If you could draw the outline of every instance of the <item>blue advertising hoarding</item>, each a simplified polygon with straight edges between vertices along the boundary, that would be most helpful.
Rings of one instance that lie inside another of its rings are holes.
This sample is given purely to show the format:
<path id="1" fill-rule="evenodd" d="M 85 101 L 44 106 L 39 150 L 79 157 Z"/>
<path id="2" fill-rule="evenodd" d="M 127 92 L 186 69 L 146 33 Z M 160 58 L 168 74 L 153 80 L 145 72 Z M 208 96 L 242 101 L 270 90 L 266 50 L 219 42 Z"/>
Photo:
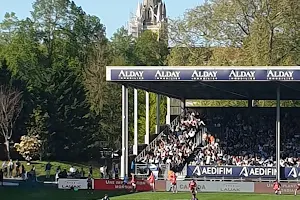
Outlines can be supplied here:
<path id="1" fill-rule="evenodd" d="M 300 81 L 300 69 L 288 67 L 277 68 L 275 67 L 259 67 L 237 68 L 232 68 L 232 69 L 221 67 L 154 67 L 107 67 L 107 80 L 110 81 L 272 81 L 276 80 L 285 81 Z"/>
<path id="2" fill-rule="evenodd" d="M 187 175 L 191 177 L 212 177 L 210 178 L 216 177 L 237 178 L 272 178 L 276 179 L 276 168 L 274 167 L 265 167 L 243 166 L 242 167 L 236 166 L 203 166 L 196 165 L 192 166 L 188 166 L 187 171 Z M 300 168 L 293 167 L 285 167 L 284 170 L 284 177 L 288 179 L 295 179 L 300 178 Z"/>

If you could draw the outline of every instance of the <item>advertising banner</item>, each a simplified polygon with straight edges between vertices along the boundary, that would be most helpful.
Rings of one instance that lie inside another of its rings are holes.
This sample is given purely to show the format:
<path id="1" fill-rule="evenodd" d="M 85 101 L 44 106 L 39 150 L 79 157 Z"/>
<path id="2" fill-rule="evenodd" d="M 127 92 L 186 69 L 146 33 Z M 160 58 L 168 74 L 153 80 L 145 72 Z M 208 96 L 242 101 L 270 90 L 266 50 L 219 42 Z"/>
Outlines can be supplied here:
<path id="1" fill-rule="evenodd" d="M 95 179 L 94 182 L 94 189 L 97 190 L 107 190 L 105 191 L 112 190 L 132 190 L 132 186 L 130 183 L 126 184 L 124 184 L 123 180 L 115 179 Z M 146 180 L 137 180 L 136 183 L 137 191 L 150 191 L 151 189 L 150 185 L 149 184 Z"/>
<path id="2" fill-rule="evenodd" d="M 15 182 L 10 182 L 4 181 L 3 184 L 3 186 L 19 186 L 19 183 Z"/>
<path id="3" fill-rule="evenodd" d="M 256 193 L 260 193 L 269 194 L 274 193 L 273 187 L 273 183 L 271 182 L 256 182 L 258 183 L 254 183 L 254 192 Z M 294 191 L 297 187 L 297 183 L 289 183 L 281 182 L 281 188 L 282 194 L 294 194 Z"/>
<path id="4" fill-rule="evenodd" d="M 112 68 L 108 67 L 107 70 L 107 80 L 116 81 L 272 81 L 276 80 L 287 81 L 300 81 L 300 69 L 291 69 L 267 68 L 263 67 L 259 68 L 254 68 L 226 69 L 203 67 L 184 68 L 174 67 L 149 67 L 145 68 L 141 67 L 126 67 Z"/>
<path id="5" fill-rule="evenodd" d="M 292 167 L 293 168 L 289 167 L 286 167 L 284 171 L 285 173 L 285 178 L 290 179 L 296 179 L 300 178 L 300 168 Z"/>
<path id="6" fill-rule="evenodd" d="M 201 166 L 195 165 L 197 166 L 189 166 L 187 170 L 187 175 L 191 177 L 195 176 L 198 177 L 219 177 L 238 178 L 236 177 L 256 178 L 260 177 L 261 178 L 275 178 L 276 176 L 276 168 L 274 167 L 250 167 L 224 166 Z"/>
<path id="7" fill-rule="evenodd" d="M 252 182 L 233 182 L 207 181 L 197 181 L 197 191 L 200 192 L 234 192 L 253 193 L 254 191 L 254 183 Z M 178 191 L 186 192 L 189 191 L 189 181 L 177 181 L 177 187 Z M 166 191 L 170 191 L 171 185 L 170 181 L 167 181 L 166 186 Z"/>
<path id="8" fill-rule="evenodd" d="M 58 188 L 61 189 L 69 189 L 73 188 L 80 189 L 88 189 L 88 186 L 87 179 L 59 179 L 58 182 Z M 93 189 L 94 187 L 94 179 L 93 181 Z"/>

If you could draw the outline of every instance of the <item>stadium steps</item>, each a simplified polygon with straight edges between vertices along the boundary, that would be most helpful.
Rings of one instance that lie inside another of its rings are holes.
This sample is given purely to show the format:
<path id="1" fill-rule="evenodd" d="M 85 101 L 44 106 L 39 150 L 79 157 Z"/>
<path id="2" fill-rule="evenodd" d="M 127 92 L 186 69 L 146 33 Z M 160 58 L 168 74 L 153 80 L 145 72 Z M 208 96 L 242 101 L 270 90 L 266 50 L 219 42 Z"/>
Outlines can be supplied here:
<path id="1" fill-rule="evenodd" d="M 143 149 L 143 151 L 136 156 L 135 161 L 137 163 L 143 158 L 145 157 L 148 151 L 149 151 L 156 146 L 157 141 L 159 140 L 165 135 L 169 132 L 170 127 L 172 127 L 178 124 L 180 119 L 180 115 L 176 117 L 170 124 L 171 125 L 165 125 L 165 128 L 159 133 L 161 134 L 156 135 L 156 136 L 150 143 L 147 147 Z"/>
<path id="2" fill-rule="evenodd" d="M 186 169 L 183 169 L 187 166 L 185 165 L 188 165 L 195 160 L 196 155 L 198 154 L 201 149 L 202 146 L 200 142 L 199 144 L 196 145 L 198 145 L 192 153 L 186 160 L 186 162 L 184 162 L 184 166 L 180 168 L 179 168 L 178 172 L 181 173 Z M 207 130 L 202 130 L 205 131 Z"/>

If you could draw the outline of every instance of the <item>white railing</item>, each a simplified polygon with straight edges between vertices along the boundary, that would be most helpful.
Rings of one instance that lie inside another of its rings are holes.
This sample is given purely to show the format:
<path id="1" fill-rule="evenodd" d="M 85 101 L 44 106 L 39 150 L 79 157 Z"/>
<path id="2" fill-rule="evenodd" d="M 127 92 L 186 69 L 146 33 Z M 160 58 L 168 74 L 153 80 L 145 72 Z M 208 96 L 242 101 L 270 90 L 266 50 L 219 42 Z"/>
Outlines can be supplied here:
<path id="1" fill-rule="evenodd" d="M 135 175 L 141 177 L 147 177 L 149 172 L 149 168 L 150 170 L 154 170 L 159 169 L 158 178 L 162 179 L 166 179 L 164 178 L 168 177 L 169 165 L 170 164 L 136 164 L 135 167 Z"/>
<path id="2" fill-rule="evenodd" d="M 170 124 L 168 128 L 168 126 L 162 131 L 160 133 L 144 150 L 135 158 L 135 162 L 139 162 L 140 160 L 146 156 L 147 152 L 148 151 L 153 148 L 155 148 L 157 141 L 161 139 L 167 130 L 168 132 L 170 128 L 177 125 L 180 121 L 180 116 L 177 116 Z"/>
<path id="3" fill-rule="evenodd" d="M 201 127 L 200 131 L 197 132 L 195 136 L 192 140 L 192 142 L 198 146 L 202 143 L 202 137 L 203 133 L 207 132 L 207 128 L 205 127 Z"/>
<path id="4" fill-rule="evenodd" d="M 184 180 L 186 178 L 187 174 L 187 169 L 188 165 L 187 162 L 181 172 L 177 172 L 176 175 L 178 178 L 178 180 Z"/>

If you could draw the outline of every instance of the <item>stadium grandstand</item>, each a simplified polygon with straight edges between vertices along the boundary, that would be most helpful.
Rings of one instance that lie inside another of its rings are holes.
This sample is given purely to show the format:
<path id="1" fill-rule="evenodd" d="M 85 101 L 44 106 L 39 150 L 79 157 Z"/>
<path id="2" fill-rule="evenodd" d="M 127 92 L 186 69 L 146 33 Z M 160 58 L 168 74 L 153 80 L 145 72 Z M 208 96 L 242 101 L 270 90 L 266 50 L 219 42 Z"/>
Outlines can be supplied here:
<path id="1" fill-rule="evenodd" d="M 128 173 L 128 87 L 145 90 L 146 94 L 150 92 L 156 93 L 158 101 L 161 95 L 181 100 L 181 115 L 176 117 L 161 131 L 157 132 L 156 137 L 151 141 L 146 142 L 147 146 L 140 152 L 136 151 L 135 166 L 135 172 L 139 175 L 146 174 L 147 169 L 156 170 L 160 178 L 167 179 L 168 170 L 176 171 L 179 179 L 193 178 L 206 179 L 249 179 L 253 180 L 260 179 L 271 180 L 298 179 L 300 163 L 300 149 L 298 145 L 300 136 L 299 117 L 297 110 L 290 108 L 280 108 L 280 100 L 299 100 L 299 91 L 298 87 L 300 78 L 300 71 L 293 67 L 163 67 L 159 66 L 155 67 L 125 67 L 107 66 L 107 80 L 122 84 L 123 97 L 122 136 L 123 136 L 121 166 L 121 177 Z M 248 107 L 244 108 L 186 108 L 184 102 L 188 99 L 217 100 L 243 100 L 248 101 Z M 253 105 L 253 100 L 276 100 L 276 107 L 270 108 L 260 108 Z M 137 139 L 135 138 L 135 146 L 137 146 Z M 137 129 L 134 136 L 137 137 Z M 147 125 L 147 115 L 146 117 L 146 129 Z"/>

